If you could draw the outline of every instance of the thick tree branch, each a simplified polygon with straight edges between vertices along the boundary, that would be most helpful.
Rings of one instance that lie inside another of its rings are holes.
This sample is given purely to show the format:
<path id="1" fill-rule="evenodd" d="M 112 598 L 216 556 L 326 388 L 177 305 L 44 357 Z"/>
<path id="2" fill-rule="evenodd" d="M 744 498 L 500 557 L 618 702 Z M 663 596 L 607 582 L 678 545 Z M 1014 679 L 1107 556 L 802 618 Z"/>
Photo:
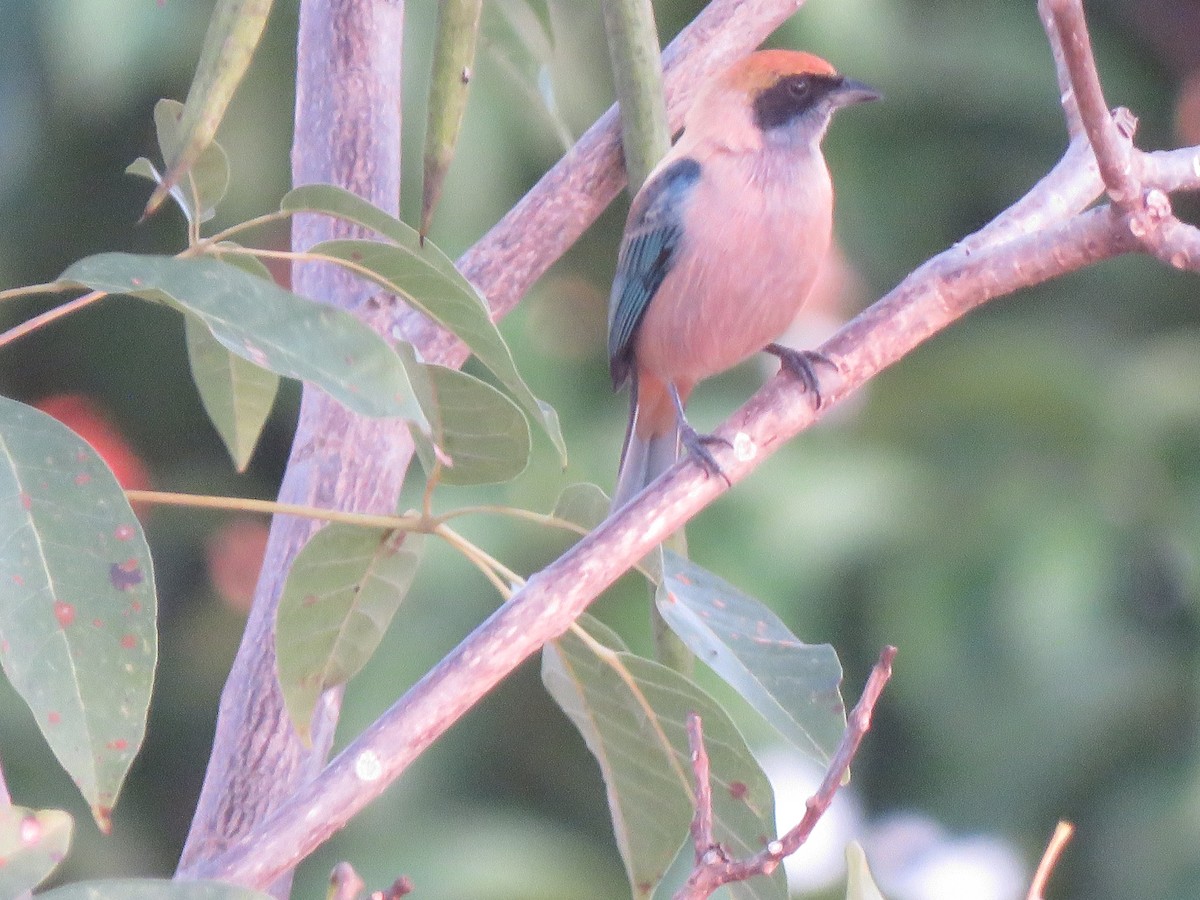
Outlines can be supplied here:
<path id="1" fill-rule="evenodd" d="M 897 652 L 895 647 L 884 648 L 870 674 L 859 701 L 849 715 L 842 739 L 816 792 L 808 800 L 803 818 L 782 837 L 769 843 L 758 853 L 746 859 L 730 859 L 722 847 L 714 845 L 710 826 L 708 833 L 694 836 L 697 864 L 684 885 L 674 896 L 674 900 L 704 900 L 724 884 L 745 880 L 758 875 L 770 875 L 785 858 L 798 850 L 810 836 L 817 823 L 829 808 L 838 790 L 845 780 L 851 764 L 870 726 L 875 705 L 891 676 L 892 664 Z M 700 793 L 701 769 L 696 765 L 697 789 L 697 821 L 707 817 L 711 822 L 711 793 Z M 689 745 L 693 740 L 691 720 L 689 718 Z M 701 808 L 702 803 L 710 804 L 706 813 Z"/>
<path id="2" fill-rule="evenodd" d="M 272 811 L 297 785 L 318 773 L 327 759 L 340 706 L 341 690 L 326 692 L 313 718 L 313 747 L 304 747 L 285 713 L 275 668 L 274 621 L 278 598 L 294 557 L 318 525 L 309 519 L 275 516 L 251 613 L 221 700 L 214 744 L 199 802 L 179 866 L 179 875 L 187 878 L 194 866 L 215 856 Z M 404 3 L 375 0 L 333 0 L 301 3 L 292 183 L 330 182 L 341 185 L 389 211 L 398 213 L 399 181 L 401 60 Z M 306 388 L 280 499 L 295 504 L 370 512 L 393 512 L 411 449 L 406 432 L 389 422 L 355 416 L 323 392 Z M 309 264 L 295 266 L 292 282 L 301 293 L 378 320 L 383 299 L 372 286 L 333 266 Z M 293 222 L 293 244 L 302 249 L 324 239 L 359 235 L 346 222 L 305 214 Z M 273 888 L 280 897 L 289 893 L 286 881 Z"/>

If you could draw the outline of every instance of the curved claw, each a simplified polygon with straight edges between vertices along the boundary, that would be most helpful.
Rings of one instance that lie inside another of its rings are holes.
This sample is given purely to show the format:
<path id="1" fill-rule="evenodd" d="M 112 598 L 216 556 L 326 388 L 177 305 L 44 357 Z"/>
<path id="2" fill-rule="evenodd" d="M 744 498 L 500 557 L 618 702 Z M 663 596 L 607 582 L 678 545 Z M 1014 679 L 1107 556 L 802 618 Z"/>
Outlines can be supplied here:
<path id="1" fill-rule="evenodd" d="M 732 444 L 726 439 L 714 434 L 700 434 L 684 420 L 680 424 L 680 441 L 694 460 L 702 466 L 708 474 L 721 477 L 728 487 L 733 487 L 730 480 L 709 450 L 707 445 L 720 444 L 731 448 Z"/>
<path id="2" fill-rule="evenodd" d="M 837 371 L 837 365 L 825 355 L 811 350 L 798 350 L 775 343 L 770 343 L 763 349 L 779 358 L 784 369 L 793 377 L 799 381 L 803 390 L 814 395 L 814 408 L 819 409 L 822 401 L 820 393 L 819 380 L 815 370 L 816 365 L 825 365 Z"/>

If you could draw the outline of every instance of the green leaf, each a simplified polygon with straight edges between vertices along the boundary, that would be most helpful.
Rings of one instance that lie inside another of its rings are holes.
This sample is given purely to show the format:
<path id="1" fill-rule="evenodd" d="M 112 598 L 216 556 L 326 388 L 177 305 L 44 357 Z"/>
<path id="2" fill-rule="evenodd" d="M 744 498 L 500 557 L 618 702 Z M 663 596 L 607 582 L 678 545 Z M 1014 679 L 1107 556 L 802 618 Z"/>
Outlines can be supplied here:
<path id="1" fill-rule="evenodd" d="M 504 394 L 479 379 L 453 369 L 429 364 L 426 369 L 436 406 L 425 408 L 433 427 L 433 437 L 449 465 L 441 470 L 440 480 L 445 484 L 466 485 L 506 482 L 518 476 L 527 466 L 530 454 L 530 434 L 528 424 L 520 409 Z M 426 473 L 433 474 L 435 462 L 433 442 L 422 434 L 414 433 L 417 450 Z"/>
<path id="2" fill-rule="evenodd" d="M 278 672 L 287 710 L 298 732 L 307 743 L 312 714 L 323 690 L 345 682 L 355 675 L 373 654 L 416 575 L 423 547 L 423 534 L 396 532 L 333 523 L 318 531 L 296 557 L 282 593 L 277 614 L 276 642 Z"/>
<path id="3" fill-rule="evenodd" d="M 185 312 L 185 336 L 190 368 L 203 405 L 226 447 L 237 471 L 242 472 L 246 469 L 275 400 L 279 385 L 279 376 L 231 353 L 215 339 L 206 324 L 196 316 Z"/>
<path id="4" fill-rule="evenodd" d="M 226 447 L 237 470 L 244 471 L 252 455 L 277 396 L 280 380 L 278 375 L 229 352 L 212 334 L 202 320 L 185 311 L 185 335 L 191 372 L 203 405 Z M 254 256 L 232 255 L 227 258 L 230 264 L 264 280 L 273 281 L 271 274 L 264 264 Z"/>
<path id="5" fill-rule="evenodd" d="M 769 608 L 681 556 L 666 551 L 662 584 L 655 599 L 663 619 L 701 661 L 710 666 L 796 747 L 826 766 L 836 749 L 845 728 L 845 708 L 839 691 L 843 673 L 835 651 L 828 645 L 808 645 L 799 641 Z"/>
<path id="6" fill-rule="evenodd" d="M 228 158 L 223 148 L 213 140 L 200 154 L 192 166 L 169 191 L 189 222 L 199 224 L 209 220 L 215 213 L 215 208 L 227 192 L 230 174 Z M 154 115 L 159 145 L 163 159 L 168 160 L 174 157 L 181 143 L 180 124 L 184 105 L 172 100 L 164 99 L 155 104 Z M 126 168 L 126 173 L 146 178 L 161 186 L 165 179 L 148 159 L 140 157 Z"/>
<path id="7" fill-rule="evenodd" d="M 17 806 L 0 807 L 0 897 L 18 897 L 27 892 L 49 876 L 66 855 L 71 839 L 73 824 L 70 814 L 57 810 L 32 810 Z"/>
<path id="8" fill-rule="evenodd" d="M 106 253 L 82 259 L 68 268 L 59 279 L 110 292 L 161 300 L 199 316 L 222 345 L 242 358 L 284 376 L 302 379 L 318 386 L 353 411 L 372 417 L 402 417 L 427 430 L 428 426 L 401 361 L 383 339 L 349 312 L 303 298 L 220 260 L 207 257 L 174 257 Z"/>
<path id="9" fill-rule="evenodd" d="M 846 846 L 847 871 L 848 869 L 847 881 L 846 900 L 884 900 L 883 895 L 875 884 L 867 862 L 865 854 L 860 844 L 852 841 Z"/>
<path id="10" fill-rule="evenodd" d="M 308 252 L 347 261 L 389 291 L 401 296 L 456 335 L 512 394 L 519 404 L 544 430 L 559 451 L 562 464 L 566 465 L 566 449 L 557 415 L 553 408 L 536 398 L 519 374 L 510 351 L 492 320 L 482 299 L 462 276 L 448 277 L 444 270 L 449 261 L 431 262 L 441 252 L 428 243 L 423 249 L 363 240 L 336 240 L 320 243 Z"/>
<path id="11" fill-rule="evenodd" d="M 447 257 L 440 252 L 434 252 L 434 245 L 427 243 L 424 247 L 420 246 L 417 232 L 400 220 L 355 194 L 340 187 L 328 184 L 309 184 L 294 188 L 281 199 L 280 208 L 282 212 L 293 213 L 310 212 L 323 214 L 355 223 L 374 231 L 415 253 L 423 254 L 429 264 L 448 277 L 462 282 L 470 291 L 470 286 Z"/>
<path id="12" fill-rule="evenodd" d="M 483 23 L 485 51 L 505 70 L 515 85 L 527 95 L 531 108 L 540 112 L 565 151 L 576 141 L 558 105 L 550 72 L 554 56 L 553 28 L 548 5 L 544 0 L 501 0 L 490 5 Z"/>
<path id="13" fill-rule="evenodd" d="M 463 116 L 466 109 L 483 4 L 481 0 L 442 0 L 438 8 L 438 23 L 431 71 L 424 158 L 423 188 L 420 232 L 423 238 L 429 232 L 433 216 L 447 172 L 453 159 Z"/>
<path id="14" fill-rule="evenodd" d="M 712 769 L 714 836 L 736 857 L 749 857 L 775 835 L 772 788 L 727 714 L 695 684 L 660 664 L 626 652 L 616 636 L 585 616 L 578 621 L 602 646 L 598 648 L 571 631 L 543 650 L 542 678 L 551 695 L 577 727 L 600 766 L 606 786 L 615 835 L 635 899 L 650 897 L 688 836 L 694 801 L 694 787 L 685 724 L 688 712 L 700 714 Z M 737 898 L 784 898 L 786 889 L 781 867 L 770 878 L 758 877 L 729 887 Z"/>
<path id="15" fill-rule="evenodd" d="M 0 522 L 4 523 L 0 549 L 0 663 L 7 678 L 28 705 L 52 750 L 81 790 L 102 830 L 109 829 L 109 817 L 122 783 L 143 738 L 156 658 L 154 575 L 149 551 L 139 523 L 112 473 L 88 443 L 50 416 L 6 398 L 0 398 Z"/>
<path id="16" fill-rule="evenodd" d="M 235 90 L 245 74 L 266 24 L 273 0 L 218 0 L 206 34 L 199 61 L 176 132 L 173 153 L 163 153 L 168 172 L 148 200 L 144 217 L 154 212 L 170 191 L 196 163 L 212 142 Z"/>
<path id="17" fill-rule="evenodd" d="M 177 881 L 150 879 L 139 880 L 126 879 L 122 880 L 101 880 L 75 883 L 38 895 L 38 900 L 272 900 L 271 896 L 250 889 L 213 881 Z"/>
<path id="18" fill-rule="evenodd" d="M 560 494 L 551 515 L 589 530 L 594 529 L 606 519 L 610 509 L 611 501 L 601 488 L 594 484 L 585 482 L 568 485 Z"/>

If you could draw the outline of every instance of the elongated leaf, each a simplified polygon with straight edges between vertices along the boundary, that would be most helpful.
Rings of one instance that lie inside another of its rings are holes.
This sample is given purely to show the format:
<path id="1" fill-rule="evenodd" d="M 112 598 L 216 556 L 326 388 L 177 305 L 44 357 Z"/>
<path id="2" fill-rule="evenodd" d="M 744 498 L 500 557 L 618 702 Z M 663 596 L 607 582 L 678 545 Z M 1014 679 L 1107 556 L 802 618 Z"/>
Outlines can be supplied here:
<path id="1" fill-rule="evenodd" d="M 437 30 L 431 71 L 427 126 L 424 153 L 424 172 L 420 234 L 422 238 L 428 233 L 447 172 L 453 159 L 463 116 L 466 109 L 482 9 L 482 0 L 443 0 L 439 5 Z"/>
<path id="2" fill-rule="evenodd" d="M 187 310 L 203 320 L 219 343 L 244 359 L 282 375 L 311 382 L 354 411 L 367 416 L 407 418 L 426 430 L 429 426 L 415 398 L 403 365 L 385 341 L 352 314 L 299 296 L 222 261 L 206 257 L 189 258 L 107 253 L 82 259 L 68 268 L 59 279 L 104 291 L 160 300 Z"/>
<path id="3" fill-rule="evenodd" d="M 681 556 L 664 552 L 664 578 L 655 600 L 664 620 L 702 662 L 710 666 L 796 747 L 826 765 L 845 731 L 845 709 L 840 693 L 842 671 L 834 649 L 828 645 L 808 645 L 799 641 L 769 608 Z"/>
<path id="4" fill-rule="evenodd" d="M 521 474 L 527 466 L 530 453 L 530 431 L 524 415 L 507 396 L 489 385 L 467 374 L 441 366 L 429 365 L 427 369 L 436 406 L 429 416 L 433 424 L 432 433 L 448 464 L 441 469 L 441 481 L 446 484 L 465 485 L 505 482 Z M 432 441 L 417 432 L 415 436 L 418 454 L 427 473 L 433 473 L 435 456 Z"/>
<path id="5" fill-rule="evenodd" d="M 8 898 L 17 897 L 29 891 L 47 877 L 67 854 L 74 822 L 69 814 L 58 810 L 32 810 L 17 806 L 0 807 L 0 897 Z"/>
<path id="6" fill-rule="evenodd" d="M 189 222 L 200 224 L 212 218 L 216 207 L 227 191 L 230 175 L 228 158 L 223 148 L 214 140 L 203 150 L 190 168 L 169 191 Z M 184 105 L 174 100 L 164 99 L 155 104 L 154 114 L 159 146 L 164 160 L 174 159 L 181 142 L 180 126 Z M 165 179 L 150 161 L 144 157 L 140 157 L 126 168 L 127 173 L 146 178 L 160 186 Z"/>
<path id="7" fill-rule="evenodd" d="M 848 872 L 847 881 L 846 900 L 884 900 L 883 896 L 873 880 L 863 848 L 856 842 L 851 842 L 846 848 L 847 868 Z"/>
<path id="8" fill-rule="evenodd" d="M 111 809 L 144 733 L 156 658 L 155 599 L 152 563 L 142 530 L 113 474 L 88 444 L 52 417 L 12 400 L 0 398 L 0 601 L 0 663 L 6 676 L 29 706 L 54 753 L 82 791 L 101 829 L 108 830 Z"/>
<path id="9" fill-rule="evenodd" d="M 550 72 L 554 54 L 554 35 L 548 4 L 540 0 L 501 0 L 488 5 L 483 24 L 485 50 L 507 72 L 513 83 L 527 95 L 532 109 L 539 111 L 553 131 L 563 149 L 567 151 L 574 142 L 574 137 L 558 105 Z"/>
<path id="10" fill-rule="evenodd" d="M 203 405 L 226 447 L 237 470 L 244 471 L 259 439 L 278 392 L 280 379 L 277 374 L 254 364 L 231 352 L 215 338 L 204 321 L 185 310 L 185 333 L 190 369 Z M 274 280 L 263 262 L 252 256 L 232 255 L 227 258 L 230 264 L 266 281 Z"/>
<path id="11" fill-rule="evenodd" d="M 214 337 L 206 324 L 196 316 L 185 312 L 185 333 L 190 368 L 204 407 L 228 451 L 238 472 L 244 471 L 249 462 L 278 392 L 279 378 L 276 374 L 253 364 L 230 352 Z"/>
<path id="12" fill-rule="evenodd" d="M 282 592 L 277 615 L 276 641 L 278 671 L 286 705 L 297 732 L 308 742 L 312 713 L 323 690 L 347 681 L 358 672 L 374 652 L 415 577 L 423 547 L 423 535 L 383 531 L 333 523 L 317 532 L 296 558 Z"/>
<path id="13" fill-rule="evenodd" d="M 179 124 L 178 145 L 174 153 L 165 158 L 167 173 L 148 201 L 143 217 L 153 214 L 170 190 L 196 162 L 213 140 L 230 101 L 248 67 L 266 24 L 273 0 L 218 0 L 206 34 L 197 68 Z"/>
<path id="14" fill-rule="evenodd" d="M 398 294 L 456 335 L 511 393 L 518 403 L 544 430 L 559 451 L 562 462 L 566 465 L 566 450 L 556 412 L 547 404 L 535 397 L 519 374 L 510 351 L 493 322 L 483 301 L 464 279 L 447 277 L 443 270 L 444 264 L 432 264 L 428 258 L 441 252 L 427 244 L 424 250 L 372 241 L 354 240 L 327 241 L 311 248 L 310 252 L 340 259 L 352 264 L 390 292 Z"/>
<path id="15" fill-rule="evenodd" d="M 605 648 L 600 651 L 571 632 L 543 649 L 542 678 L 549 691 L 583 736 L 604 776 L 616 840 L 627 870 L 634 898 L 649 898 L 687 838 L 694 802 L 694 785 L 685 725 L 688 712 L 700 714 L 712 770 L 714 827 L 717 839 L 737 857 L 750 856 L 774 835 L 773 797 L 770 785 L 728 716 L 709 696 L 681 675 L 657 663 L 628 653 L 613 633 L 584 616 L 579 622 Z M 784 898 L 786 885 L 779 869 L 770 878 L 758 877 L 729 887 L 737 898 Z"/>
<path id="16" fill-rule="evenodd" d="M 152 879 L 137 880 L 128 879 L 124 880 L 101 880 L 75 883 L 38 895 L 38 900 L 272 900 L 271 896 L 250 889 L 213 881 L 176 881 Z"/>

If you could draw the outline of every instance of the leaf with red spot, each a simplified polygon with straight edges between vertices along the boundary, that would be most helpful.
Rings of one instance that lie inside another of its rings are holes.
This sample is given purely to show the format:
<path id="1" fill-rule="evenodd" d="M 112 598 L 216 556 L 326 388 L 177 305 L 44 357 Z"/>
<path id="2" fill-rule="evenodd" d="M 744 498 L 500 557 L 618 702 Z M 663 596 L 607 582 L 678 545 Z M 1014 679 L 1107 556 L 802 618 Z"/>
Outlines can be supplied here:
<path id="1" fill-rule="evenodd" d="M 656 597 L 657 607 L 667 624 L 702 662 L 709 666 L 796 747 L 823 765 L 828 763 L 841 738 L 846 720 L 840 689 L 842 669 L 835 651 L 829 644 L 813 645 L 802 643 L 768 607 L 680 555 L 665 552 L 663 578 Z"/>
<path id="2" fill-rule="evenodd" d="M 628 652 L 618 636 L 586 615 L 577 622 L 592 639 L 588 641 L 572 631 L 543 649 L 542 678 L 551 695 L 577 727 L 600 766 L 606 787 L 613 827 L 635 900 L 670 894 L 658 886 L 681 851 L 689 857 L 688 831 L 694 808 L 694 785 L 685 722 L 689 712 L 699 713 L 710 759 L 715 838 L 736 857 L 752 856 L 774 837 L 774 797 L 770 784 L 727 713 L 697 685 L 663 665 Z M 739 900 L 780 900 L 787 894 L 781 867 L 770 877 L 757 877 L 728 886 L 731 895 Z"/>
<path id="3" fill-rule="evenodd" d="M 155 600 L 152 563 L 142 530 L 113 473 L 83 439 L 46 413 L 0 397 L 0 657 L 4 674 L 29 706 L 56 756 L 78 785 L 102 830 L 108 828 L 108 816 L 144 733 L 156 659 Z"/>
<path id="4" fill-rule="evenodd" d="M 19 897 L 29 891 L 51 874 L 67 853 L 74 822 L 68 813 L 58 810 L 34 810 L 16 806 L 0 807 L 0 897 Z"/>

